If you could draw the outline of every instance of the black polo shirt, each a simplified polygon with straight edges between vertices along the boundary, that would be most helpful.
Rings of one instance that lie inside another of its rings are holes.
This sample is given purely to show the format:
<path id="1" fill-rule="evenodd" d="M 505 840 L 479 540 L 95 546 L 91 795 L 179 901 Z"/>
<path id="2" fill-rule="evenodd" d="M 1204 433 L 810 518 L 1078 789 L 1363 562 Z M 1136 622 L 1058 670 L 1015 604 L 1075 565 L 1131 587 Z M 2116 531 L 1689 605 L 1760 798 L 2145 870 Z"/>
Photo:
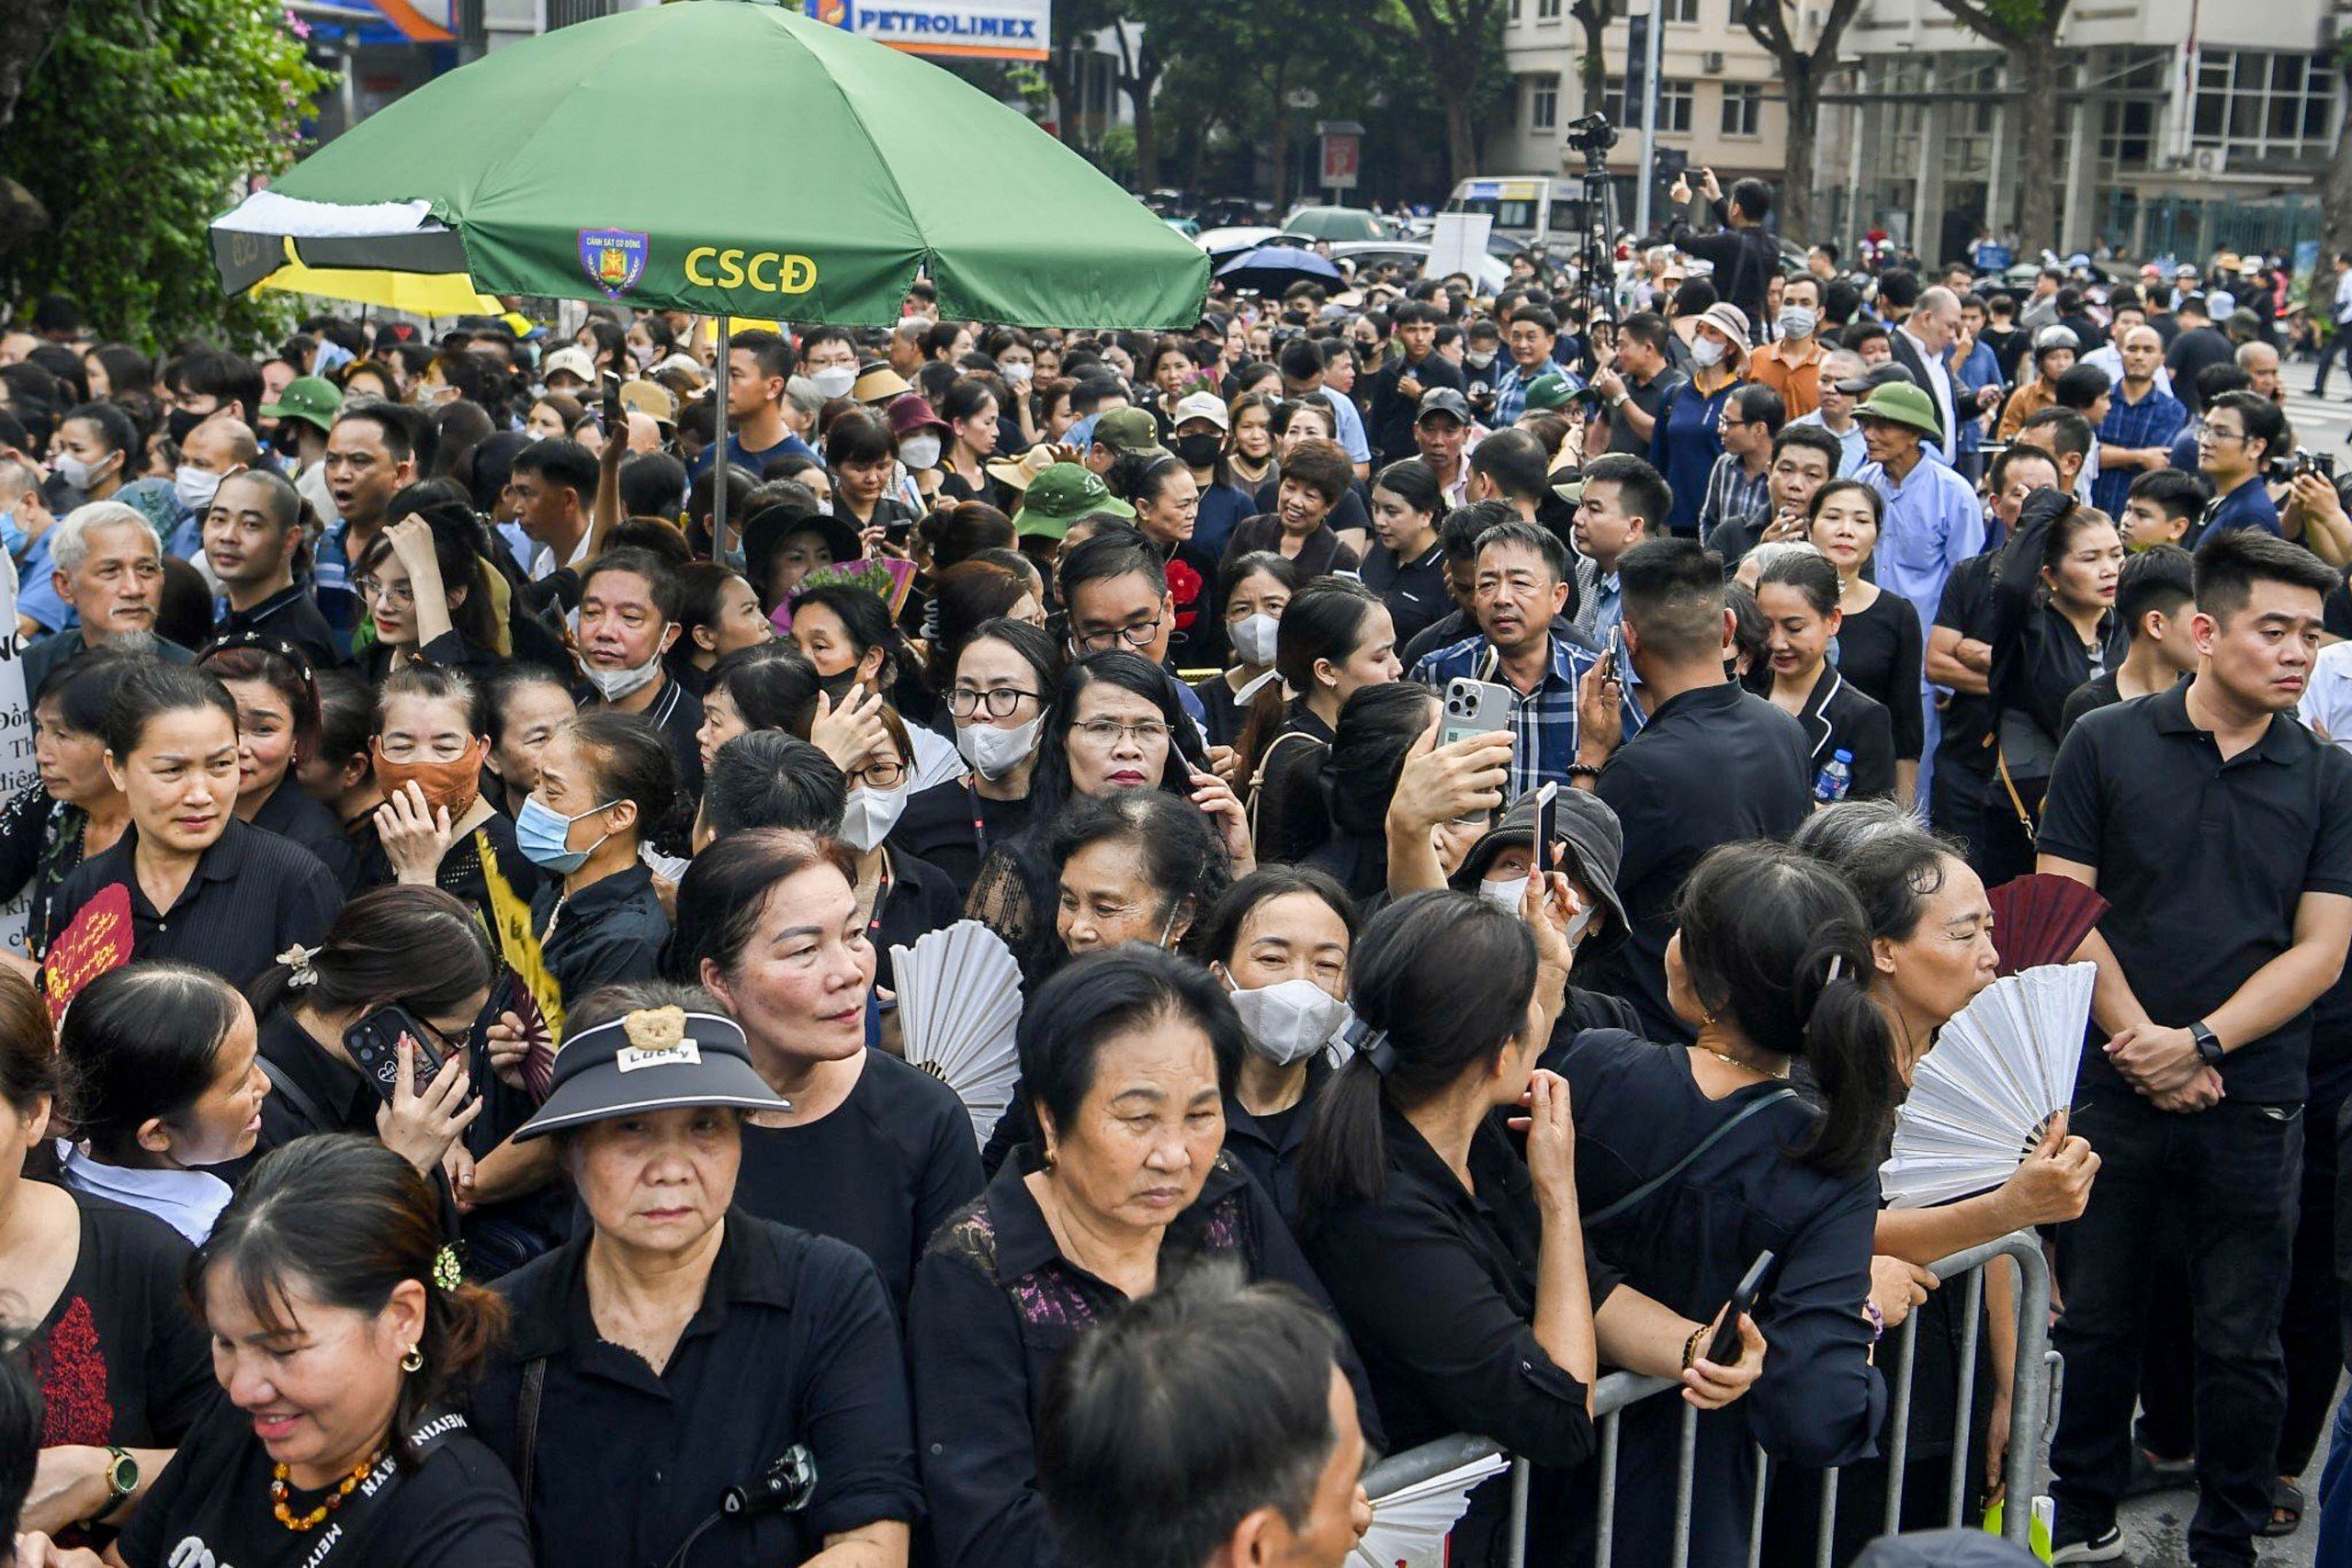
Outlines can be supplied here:
<path id="1" fill-rule="evenodd" d="M 1387 604 L 1395 628 L 1395 640 L 1400 649 L 1420 631 L 1455 610 L 1448 587 L 1442 543 L 1433 540 L 1429 548 L 1414 560 L 1403 561 L 1385 545 L 1374 542 L 1360 570 L 1363 581 Z"/>
<path id="2" fill-rule="evenodd" d="M 133 956 L 138 959 L 175 959 L 209 968 L 241 989 L 276 961 L 277 955 L 294 944 L 320 945 L 343 906 L 343 889 L 314 854 L 274 833 L 232 818 L 220 839 L 201 855 L 196 871 L 170 909 L 157 912 L 138 882 L 133 858 L 139 833 L 134 825 L 113 848 L 84 863 L 62 884 L 51 904 L 55 931 L 62 933 L 83 906 L 109 884 L 123 883 L 130 893 L 134 926 Z"/>
<path id="3" fill-rule="evenodd" d="M 560 879 L 549 877 L 533 898 L 532 918 L 546 963 L 568 1010 L 601 986 L 654 979 L 662 950 L 671 932 L 671 921 L 653 887 L 650 869 L 639 862 L 568 895 Z"/>
<path id="4" fill-rule="evenodd" d="M 318 671 L 334 668 L 344 661 L 331 626 L 308 590 L 298 581 L 277 592 L 247 610 L 222 609 L 216 618 L 214 637 L 222 638 L 253 631 L 288 642 L 301 649 Z"/>
<path id="5" fill-rule="evenodd" d="M 2047 793 L 2039 852 L 2095 867 L 2109 910 L 2099 926 L 2141 1003 L 2160 1026 L 2186 1028 L 2222 1004 L 2256 972 L 2292 945 L 2296 905 L 2305 892 L 2352 896 L 2352 756 L 2315 738 L 2289 714 L 2275 715 L 2261 740 L 2224 763 L 2211 733 L 2197 727 L 2188 715 L 2187 682 L 2165 692 L 2085 714 L 2062 747 Z M 2234 1045 L 2220 1068 L 2231 1100 L 2280 1104 L 2304 1100 L 2312 1021 L 2308 1010 L 2264 1038 Z M 2082 1089 L 2120 1087 L 2120 1080 L 2101 1050 L 2086 1050 Z"/>
<path id="6" fill-rule="evenodd" d="M 1936 754 L 1937 767 L 1960 766 L 1980 775 L 1990 776 L 1994 763 L 1991 741 L 1997 709 L 1992 696 L 1952 691 L 1939 699 L 1939 738 Z M 1957 564 L 1948 578 L 1936 613 L 1935 626 L 1957 631 L 1963 639 L 1987 640 L 1996 572 L 2002 552 L 1994 548 Z"/>
<path id="7" fill-rule="evenodd" d="M 704 717 L 703 703 L 664 671 L 657 697 L 640 715 L 661 729 L 671 749 L 678 770 L 682 792 L 687 800 L 698 799 L 703 783 L 699 734 Z M 572 695 L 582 712 L 608 706 L 592 683 L 581 680 L 573 685 Z M 650 837 L 661 824 L 649 822 L 644 831 Z"/>
<path id="8" fill-rule="evenodd" d="M 535 1359 L 548 1363 L 537 1428 L 530 1522 L 543 1562 L 653 1565 L 667 1561 L 729 1487 L 752 1481 L 793 1444 L 807 1444 L 815 1458 L 817 1490 L 806 1512 L 720 1522 L 704 1535 L 690 1556 L 695 1568 L 763 1568 L 802 1562 L 821 1550 L 823 1538 L 882 1520 L 912 1521 L 920 1504 L 905 1371 L 890 1307 L 871 1263 L 852 1246 L 731 1211 L 699 1305 L 662 1371 L 599 1335 L 584 1275 L 585 1235 L 498 1281 L 513 1310 L 513 1332 L 481 1382 L 475 1402 L 476 1430 L 513 1470 L 519 1461 L 518 1408 L 523 1369 Z"/>
<path id="9" fill-rule="evenodd" d="M 1693 1035 L 1667 1005 L 1662 953 L 1675 928 L 1674 903 L 1684 880 L 1706 852 L 1721 844 L 1755 838 L 1786 838 L 1809 815 L 1812 767 L 1806 730 L 1795 718 L 1730 682 L 1684 692 L 1658 706 L 1645 726 L 1614 753 L 1596 782 L 1596 794 L 1617 812 L 1624 832 L 1624 854 L 1616 883 L 1630 921 L 1627 942 L 1596 959 L 1588 985 L 1633 1003 L 1652 1039 L 1686 1043 Z"/>

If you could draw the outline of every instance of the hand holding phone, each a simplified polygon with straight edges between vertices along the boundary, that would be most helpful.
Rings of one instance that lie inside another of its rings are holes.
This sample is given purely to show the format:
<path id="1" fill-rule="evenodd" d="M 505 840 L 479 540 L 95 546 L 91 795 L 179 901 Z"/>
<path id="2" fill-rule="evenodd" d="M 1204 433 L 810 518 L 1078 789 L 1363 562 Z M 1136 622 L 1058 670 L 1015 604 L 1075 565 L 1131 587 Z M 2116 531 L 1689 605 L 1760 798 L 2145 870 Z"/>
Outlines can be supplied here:
<path id="1" fill-rule="evenodd" d="M 1715 1333 L 1705 1351 L 1704 1359 L 1723 1367 L 1738 1363 L 1743 1348 L 1738 1325 L 1742 1317 L 1750 1314 L 1761 1290 L 1762 1284 L 1777 1257 L 1769 1249 L 1759 1254 L 1740 1280 L 1719 1319 Z"/>

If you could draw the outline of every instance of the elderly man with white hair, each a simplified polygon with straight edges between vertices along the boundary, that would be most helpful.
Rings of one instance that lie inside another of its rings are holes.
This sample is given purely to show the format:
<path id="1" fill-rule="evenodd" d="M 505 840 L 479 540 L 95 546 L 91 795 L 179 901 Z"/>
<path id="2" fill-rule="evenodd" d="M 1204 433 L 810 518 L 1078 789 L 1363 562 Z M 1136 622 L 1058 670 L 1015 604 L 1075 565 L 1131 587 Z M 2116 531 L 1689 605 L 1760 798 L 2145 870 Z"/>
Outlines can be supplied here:
<path id="1" fill-rule="evenodd" d="M 153 652 L 168 662 L 191 663 L 193 652 L 158 637 L 154 629 L 161 606 L 164 580 L 162 539 L 145 515 L 121 502 L 95 502 L 81 505 L 55 524 L 49 537 L 56 592 L 80 615 L 79 625 L 34 642 L 22 655 L 28 695 L 37 694 L 51 671 L 87 648 L 119 648 Z"/>
<path id="2" fill-rule="evenodd" d="M 1926 445 L 1949 465 L 1957 460 L 1957 430 L 1956 389 L 1949 357 L 1961 325 L 1962 312 L 1960 298 L 1947 287 L 1934 286 L 1922 291 L 1911 314 L 1889 334 L 1894 362 L 1904 366 L 1917 384 L 1928 390 L 1935 404 L 1940 430 Z"/>

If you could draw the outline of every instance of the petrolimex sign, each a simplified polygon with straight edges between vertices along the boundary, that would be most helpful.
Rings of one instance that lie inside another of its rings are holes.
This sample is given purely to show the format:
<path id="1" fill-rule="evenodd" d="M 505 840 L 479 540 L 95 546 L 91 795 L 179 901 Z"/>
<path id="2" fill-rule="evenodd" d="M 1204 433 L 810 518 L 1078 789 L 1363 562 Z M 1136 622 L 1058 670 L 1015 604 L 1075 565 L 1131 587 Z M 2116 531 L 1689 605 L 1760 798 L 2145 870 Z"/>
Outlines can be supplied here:
<path id="1" fill-rule="evenodd" d="M 876 41 L 913 53 L 936 56 L 1042 61 L 1049 54 L 1050 0 L 806 0 L 807 14 L 830 25 L 842 27 Z"/>

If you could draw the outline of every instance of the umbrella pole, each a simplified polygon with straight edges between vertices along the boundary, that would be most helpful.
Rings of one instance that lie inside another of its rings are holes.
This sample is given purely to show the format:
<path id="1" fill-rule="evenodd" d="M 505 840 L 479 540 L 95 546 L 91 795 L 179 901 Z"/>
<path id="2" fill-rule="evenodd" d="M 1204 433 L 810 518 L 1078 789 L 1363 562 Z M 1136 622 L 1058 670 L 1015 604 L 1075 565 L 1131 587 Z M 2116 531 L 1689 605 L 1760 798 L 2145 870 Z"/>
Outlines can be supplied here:
<path id="1" fill-rule="evenodd" d="M 731 317 L 722 310 L 718 318 L 718 334 L 716 415 L 713 467 L 714 485 L 713 508 L 713 558 L 723 563 L 726 557 L 726 532 L 728 521 L 728 425 L 731 347 Z"/>

